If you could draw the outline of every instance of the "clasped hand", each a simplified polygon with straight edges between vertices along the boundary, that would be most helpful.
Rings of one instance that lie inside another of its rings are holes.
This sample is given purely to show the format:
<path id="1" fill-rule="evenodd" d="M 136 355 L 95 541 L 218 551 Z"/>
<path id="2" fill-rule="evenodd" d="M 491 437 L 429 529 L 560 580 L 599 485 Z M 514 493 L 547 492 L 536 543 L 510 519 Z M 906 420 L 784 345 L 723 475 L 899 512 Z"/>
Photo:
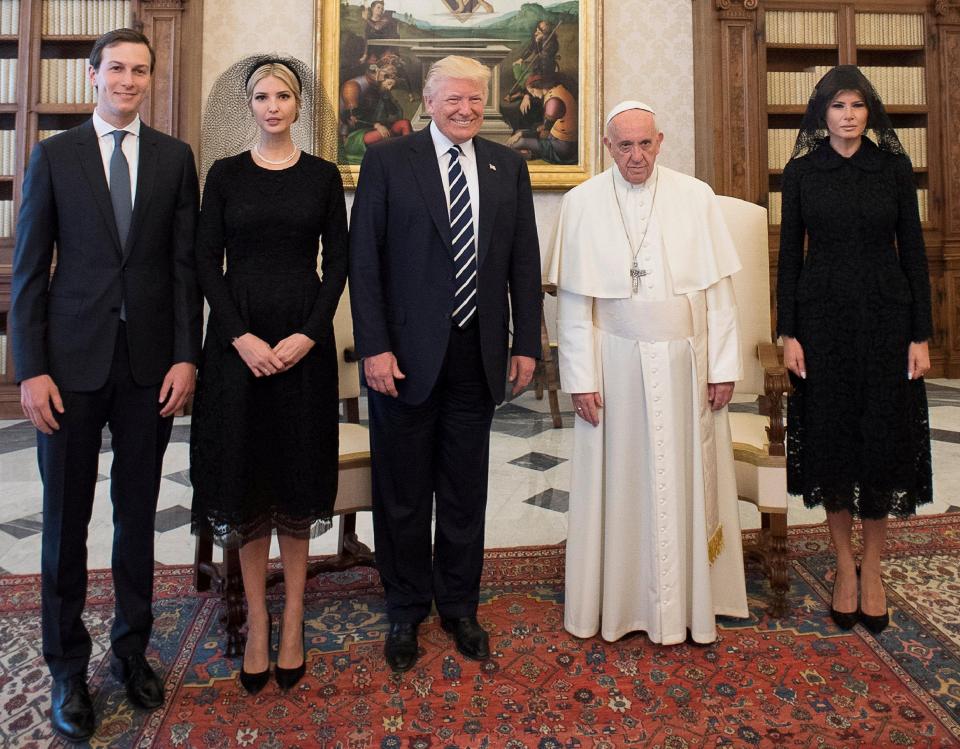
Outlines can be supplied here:
<path id="1" fill-rule="evenodd" d="M 234 347 L 255 377 L 267 376 L 286 371 L 296 365 L 316 343 L 312 339 L 301 333 L 295 333 L 283 339 L 271 348 L 265 341 L 251 333 L 246 333 L 233 340 Z"/>

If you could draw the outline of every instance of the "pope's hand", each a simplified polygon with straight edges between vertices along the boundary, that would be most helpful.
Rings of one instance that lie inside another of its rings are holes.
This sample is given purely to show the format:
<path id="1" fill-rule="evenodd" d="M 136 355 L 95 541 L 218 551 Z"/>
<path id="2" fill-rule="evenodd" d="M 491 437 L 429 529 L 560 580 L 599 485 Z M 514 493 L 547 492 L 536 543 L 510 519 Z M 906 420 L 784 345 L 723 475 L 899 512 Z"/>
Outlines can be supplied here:
<path id="1" fill-rule="evenodd" d="M 576 415 L 589 423 L 595 427 L 599 425 L 600 421 L 600 411 L 603 407 L 603 400 L 598 391 L 589 393 L 578 393 L 572 394 L 572 398 Z"/>
<path id="2" fill-rule="evenodd" d="M 731 400 L 734 390 L 734 382 L 726 382 L 722 383 L 708 383 L 708 400 L 713 411 L 717 411 L 725 407 Z"/>

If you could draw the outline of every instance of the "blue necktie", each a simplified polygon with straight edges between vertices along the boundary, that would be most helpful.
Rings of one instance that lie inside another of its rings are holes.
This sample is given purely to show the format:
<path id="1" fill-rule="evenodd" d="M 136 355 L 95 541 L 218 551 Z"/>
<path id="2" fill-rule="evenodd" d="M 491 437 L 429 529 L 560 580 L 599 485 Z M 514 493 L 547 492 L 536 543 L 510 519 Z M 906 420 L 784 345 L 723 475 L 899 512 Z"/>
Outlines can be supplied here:
<path id="1" fill-rule="evenodd" d="M 477 278 L 477 259 L 471 201 L 465 174 L 459 162 L 462 151 L 459 146 L 453 146 L 447 152 L 450 157 L 448 172 L 450 207 L 450 218 L 456 289 L 454 297 L 454 311 L 452 315 L 453 323 L 462 328 L 470 321 L 476 311 Z"/>

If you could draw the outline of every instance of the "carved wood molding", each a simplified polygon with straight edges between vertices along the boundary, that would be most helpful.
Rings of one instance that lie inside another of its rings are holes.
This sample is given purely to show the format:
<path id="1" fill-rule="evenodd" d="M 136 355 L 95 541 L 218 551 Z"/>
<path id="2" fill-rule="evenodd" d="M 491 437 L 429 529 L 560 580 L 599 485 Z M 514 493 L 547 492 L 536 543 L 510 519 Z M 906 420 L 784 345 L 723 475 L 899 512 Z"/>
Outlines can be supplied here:
<path id="1" fill-rule="evenodd" d="M 742 5 L 745 10 L 754 11 L 758 8 L 759 0 L 715 0 L 717 10 L 722 11 L 730 10 L 732 4 Z"/>
<path id="2" fill-rule="evenodd" d="M 960 2 L 957 0 L 936 0 L 934 8 L 935 15 L 941 17 L 948 22 L 960 22 Z"/>
<path id="3" fill-rule="evenodd" d="M 954 127 L 949 126 L 949 123 L 956 123 L 960 113 L 960 32 L 952 29 L 941 31 L 943 63 L 941 69 L 945 74 L 942 86 L 944 97 L 944 121 L 948 126 L 945 130 L 944 144 L 946 171 L 946 227 L 951 234 L 960 234 L 960 137 Z"/>
<path id="4" fill-rule="evenodd" d="M 744 19 L 725 19 L 721 27 L 721 87 L 727 93 L 722 99 L 722 132 L 723 152 L 728 155 L 721 168 L 721 189 L 723 193 L 753 202 L 759 199 L 759 187 L 754 171 L 747 168 L 757 157 L 753 128 L 756 114 L 755 63 L 752 57 L 755 47 L 753 42 L 754 22 Z"/>
<path id="5" fill-rule="evenodd" d="M 161 10 L 182 10 L 185 4 L 186 0 L 141 0 L 141 4 L 144 6 L 148 6 L 152 9 Z"/>

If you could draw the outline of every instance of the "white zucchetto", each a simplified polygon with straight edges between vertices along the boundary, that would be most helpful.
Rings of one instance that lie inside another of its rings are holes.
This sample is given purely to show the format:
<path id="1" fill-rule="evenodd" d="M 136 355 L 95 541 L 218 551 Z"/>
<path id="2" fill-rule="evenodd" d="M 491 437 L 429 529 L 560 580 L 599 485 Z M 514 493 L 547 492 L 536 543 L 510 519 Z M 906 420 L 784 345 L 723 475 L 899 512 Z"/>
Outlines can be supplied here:
<path id="1" fill-rule="evenodd" d="M 616 116 L 626 111 L 635 109 L 649 112 L 655 116 L 656 112 L 648 105 L 642 102 L 635 100 L 624 100 L 617 104 L 608 114 L 605 120 L 605 127 L 609 126 L 611 120 Z"/>

